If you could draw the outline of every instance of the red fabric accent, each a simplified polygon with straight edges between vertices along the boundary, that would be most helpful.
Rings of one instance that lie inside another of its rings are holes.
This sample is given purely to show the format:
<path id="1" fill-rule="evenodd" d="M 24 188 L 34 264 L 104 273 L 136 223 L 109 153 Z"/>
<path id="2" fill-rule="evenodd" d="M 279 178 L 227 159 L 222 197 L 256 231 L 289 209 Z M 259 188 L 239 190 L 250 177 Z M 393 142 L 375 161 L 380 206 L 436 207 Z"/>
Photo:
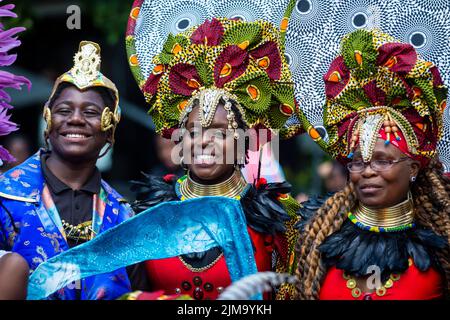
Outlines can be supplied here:
<path id="1" fill-rule="evenodd" d="M 218 19 L 214 18 L 210 21 L 207 20 L 194 31 L 191 37 L 191 42 L 194 44 L 205 44 L 209 46 L 215 46 L 219 45 L 222 39 L 224 33 L 224 29 L 221 23 Z M 206 43 L 204 42 L 206 38 Z"/>
<path id="2" fill-rule="evenodd" d="M 217 263 L 210 268 L 202 272 L 192 272 L 185 266 L 178 257 L 155 260 L 150 260 L 145 262 L 146 269 L 153 291 L 163 290 L 165 294 L 172 295 L 176 293 L 176 288 L 181 289 L 181 294 L 187 294 L 194 298 L 194 290 L 198 287 L 204 292 L 203 300 L 208 299 L 216 299 L 218 295 L 217 287 L 227 287 L 231 281 L 224 257 L 222 256 Z M 255 258 L 258 271 L 267 271 L 271 270 L 272 255 L 273 247 L 273 237 L 259 233 L 248 227 L 248 231 L 255 249 Z M 200 277 L 203 283 L 199 286 L 195 286 L 193 282 L 193 277 Z M 185 281 L 189 282 L 192 287 L 188 290 L 184 290 L 181 284 Z M 205 283 L 209 283 L 213 285 L 213 291 L 207 292 L 204 287 Z M 266 294 L 264 298 L 270 298 Z"/>
<path id="3" fill-rule="evenodd" d="M 128 35 L 134 36 L 135 32 L 136 22 L 137 20 L 130 17 L 128 20 L 126 31 L 126 36 L 130 36 Z M 141 7 L 144 0 L 135 0 L 133 3 L 132 8 Z"/>
<path id="4" fill-rule="evenodd" d="M 344 62 L 342 55 L 334 59 L 330 66 L 329 70 L 323 77 L 325 84 L 325 89 L 326 95 L 328 99 L 332 99 L 336 97 L 347 85 L 350 78 L 350 73 Z M 341 78 L 339 82 L 331 81 L 330 82 L 330 78 L 334 72 L 338 72 L 340 78 Z"/>
<path id="5" fill-rule="evenodd" d="M 263 178 L 259 178 L 259 179 L 256 183 L 256 189 L 260 189 L 259 188 L 264 186 L 267 185 L 267 181 L 266 179 L 262 177 Z"/>
<path id="6" fill-rule="evenodd" d="M 172 67 L 169 76 L 169 84 L 172 91 L 176 94 L 187 96 L 191 96 L 192 94 L 197 88 L 190 87 L 188 84 L 189 80 L 194 79 L 201 85 L 201 80 L 194 65 L 183 63 L 179 63 Z"/>
<path id="7" fill-rule="evenodd" d="M 229 82 L 237 78 L 244 73 L 247 68 L 249 62 L 249 58 L 248 53 L 244 50 L 235 45 L 232 45 L 225 48 L 216 60 L 214 72 L 215 85 L 219 88 L 223 87 L 225 83 Z M 231 73 L 227 76 L 220 77 L 220 73 L 227 62 L 231 67 Z"/>
<path id="8" fill-rule="evenodd" d="M 374 105 L 386 105 L 386 93 L 378 87 L 376 81 L 374 80 L 372 81 L 371 81 L 365 85 L 364 85 L 363 89 L 366 95 L 369 99 L 373 106 Z"/>
<path id="9" fill-rule="evenodd" d="M 435 122 L 431 122 L 429 117 L 421 117 L 416 110 L 410 108 L 410 109 L 403 111 L 402 113 L 411 125 L 417 138 L 419 145 L 419 149 L 423 151 L 432 151 L 436 149 L 437 145 L 438 127 Z M 431 159 L 421 155 L 413 155 L 408 152 L 406 141 L 402 132 L 398 131 L 399 136 L 401 136 L 401 141 L 396 141 L 394 136 L 391 132 L 391 141 L 393 145 L 400 149 L 405 154 L 415 160 L 420 162 L 422 168 L 427 166 Z M 380 137 L 385 140 L 387 138 L 382 127 L 379 132 Z"/>
<path id="10" fill-rule="evenodd" d="M 268 41 L 254 50 L 250 51 L 250 56 L 256 60 L 264 57 L 268 57 L 270 61 L 269 67 L 265 70 L 271 80 L 279 80 L 281 76 L 281 59 L 277 43 L 270 41 Z"/>
<path id="11" fill-rule="evenodd" d="M 143 88 L 143 92 L 151 94 L 152 96 L 156 94 L 158 87 L 159 82 L 163 74 L 163 72 L 160 73 L 155 75 L 154 73 L 151 73 L 146 82 Z"/>
<path id="12" fill-rule="evenodd" d="M 277 233 L 274 238 L 274 246 L 275 250 L 280 256 L 282 260 L 283 261 L 288 262 L 288 258 L 289 244 L 285 234 L 279 233 Z"/>
<path id="13" fill-rule="evenodd" d="M 329 270 L 322 285 L 319 296 L 320 300 L 363 300 L 368 298 L 371 300 L 425 300 L 438 299 L 442 298 L 443 292 L 443 278 L 435 269 L 431 268 L 425 272 L 421 272 L 413 263 L 400 277 L 399 281 L 394 281 L 393 287 L 389 288 L 384 296 L 378 296 L 375 292 L 371 293 L 362 293 L 360 297 L 356 299 L 351 294 L 351 289 L 347 288 L 346 283 L 348 281 L 343 278 L 343 271 L 333 267 Z"/>
<path id="14" fill-rule="evenodd" d="M 163 176 L 163 180 L 167 183 L 169 183 L 173 181 L 176 177 L 176 175 L 174 174 L 167 174 Z"/>
<path id="15" fill-rule="evenodd" d="M 431 74 L 432 72 L 433 78 L 433 86 L 438 87 L 444 85 L 444 83 L 442 79 L 439 71 L 437 67 L 436 66 L 432 66 L 430 69 Z"/>
<path id="16" fill-rule="evenodd" d="M 400 130 L 396 132 L 401 140 L 396 140 L 396 136 L 392 133 L 390 134 L 390 138 L 389 140 L 392 145 L 396 147 L 403 153 L 409 157 L 413 158 L 413 156 L 408 152 L 408 148 L 406 140 L 402 132 Z M 378 137 L 384 140 L 387 140 L 387 135 L 385 132 L 383 126 L 379 131 Z"/>
<path id="17" fill-rule="evenodd" d="M 386 43 L 378 49 L 379 54 L 378 55 L 376 64 L 382 66 L 387 64 L 388 68 L 393 72 L 401 74 L 405 74 L 411 71 L 415 64 L 417 60 L 417 54 L 413 46 L 409 44 L 401 43 Z"/>

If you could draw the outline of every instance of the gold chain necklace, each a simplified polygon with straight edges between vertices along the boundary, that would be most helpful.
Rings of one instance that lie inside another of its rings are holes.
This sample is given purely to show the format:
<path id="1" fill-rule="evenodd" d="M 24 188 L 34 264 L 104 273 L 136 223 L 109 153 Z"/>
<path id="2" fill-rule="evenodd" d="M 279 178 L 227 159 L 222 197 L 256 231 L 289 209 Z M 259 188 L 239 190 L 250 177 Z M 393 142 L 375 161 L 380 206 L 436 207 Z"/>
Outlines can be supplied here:
<path id="1" fill-rule="evenodd" d="M 247 185 L 247 183 L 239 170 L 235 170 L 230 178 L 220 183 L 211 185 L 206 185 L 198 183 L 192 180 L 188 171 L 187 178 L 180 182 L 180 192 L 182 196 L 182 200 L 202 197 L 205 196 L 221 196 L 233 198 L 238 198 L 243 191 Z"/>
<path id="2" fill-rule="evenodd" d="M 209 269 L 217 263 L 223 255 L 222 251 L 212 262 L 207 265 L 203 267 L 197 268 L 194 267 L 188 263 L 180 256 L 178 257 L 183 264 L 186 268 L 193 272 L 201 272 L 205 271 Z"/>
<path id="3" fill-rule="evenodd" d="M 412 225 L 414 221 L 414 207 L 411 193 L 408 193 L 408 198 L 404 201 L 392 207 L 380 209 L 373 209 L 365 206 L 360 203 L 355 209 L 353 214 L 356 220 L 361 223 L 361 224 L 370 228 L 393 229 L 402 227 Z"/>

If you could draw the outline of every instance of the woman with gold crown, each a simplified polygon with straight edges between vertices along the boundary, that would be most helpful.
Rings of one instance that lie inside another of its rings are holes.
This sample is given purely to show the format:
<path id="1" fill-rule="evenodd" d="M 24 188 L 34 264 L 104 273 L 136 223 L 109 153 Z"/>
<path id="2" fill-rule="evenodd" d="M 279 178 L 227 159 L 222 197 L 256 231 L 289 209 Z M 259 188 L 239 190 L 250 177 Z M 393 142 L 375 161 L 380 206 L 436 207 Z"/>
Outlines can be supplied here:
<path id="1" fill-rule="evenodd" d="M 139 10 L 147 4 L 141 0 L 134 3 L 128 26 L 127 43 L 130 65 L 138 83 L 150 106 L 150 112 L 158 133 L 168 139 L 180 128 L 182 156 L 181 163 L 187 171 L 186 175 L 178 179 L 173 176 L 166 176 L 162 179 L 148 176 L 148 181 L 134 184 L 139 198 L 133 209 L 139 212 L 163 202 L 220 196 L 239 200 L 247 221 L 247 230 L 253 245 L 255 261 L 259 271 L 273 270 L 288 271 L 293 262 L 293 241 L 292 226 L 296 219 L 297 203 L 288 194 L 290 187 L 288 183 L 267 183 L 263 178 L 248 184 L 240 171 L 245 164 L 249 148 L 259 149 L 250 140 L 249 129 L 255 129 L 259 144 L 264 143 L 260 132 L 282 130 L 283 135 L 294 135 L 295 128 L 285 128 L 286 121 L 295 111 L 294 91 L 291 74 L 284 55 L 284 39 L 285 29 L 277 30 L 271 23 L 264 21 L 245 22 L 237 19 L 214 18 L 177 35 L 169 35 L 161 52 L 154 57 L 139 55 L 140 46 L 148 45 L 136 25 L 137 20 L 151 19 L 152 10 Z M 162 290 L 167 294 L 186 294 L 198 300 L 216 298 L 230 283 L 230 278 L 221 248 L 216 247 L 209 250 L 163 259 L 145 261 L 144 266 L 147 284 L 139 289 Z M 149 74 L 145 74 L 139 63 L 151 58 L 155 66 Z M 279 293 L 280 298 L 289 296 L 286 285 Z M 283 26 L 287 25 L 287 15 L 283 21 Z M 273 256 L 277 260 L 273 266 Z M 205 206 L 205 210 L 214 210 Z"/>
<path id="2" fill-rule="evenodd" d="M 328 72 L 324 75 L 326 98 L 324 109 L 324 124 L 330 136 L 326 150 L 336 159 L 347 165 L 350 178 L 345 189 L 335 194 L 322 203 L 316 199 L 306 204 L 301 214 L 300 233 L 296 249 L 298 254 L 297 291 L 299 299 L 347 300 L 434 299 L 448 297 L 450 286 L 450 230 L 450 194 L 449 179 L 443 175 L 443 168 L 437 156 L 436 147 L 442 136 L 443 123 L 442 114 L 446 104 L 447 90 L 435 65 L 420 58 L 412 45 L 399 42 L 377 29 L 353 31 L 342 39 L 340 55 L 332 62 Z"/>
<path id="3" fill-rule="evenodd" d="M 24 256 L 32 272 L 45 261 L 83 243 L 90 241 L 97 235 L 113 227 L 133 215 L 132 210 L 119 194 L 101 179 L 101 175 L 95 165 L 103 148 L 114 143 L 114 133 L 119 120 L 118 92 L 114 84 L 100 72 L 100 47 L 94 42 L 82 41 L 74 58 L 75 65 L 56 80 L 52 93 L 44 108 L 44 117 L 47 123 L 45 138 L 52 148 L 42 149 L 20 165 L 4 173 L 0 182 L 0 246 Z M 129 291 L 130 285 L 125 269 L 119 270 L 88 278 L 70 284 L 47 298 L 68 300 L 79 299 L 114 299 Z"/>

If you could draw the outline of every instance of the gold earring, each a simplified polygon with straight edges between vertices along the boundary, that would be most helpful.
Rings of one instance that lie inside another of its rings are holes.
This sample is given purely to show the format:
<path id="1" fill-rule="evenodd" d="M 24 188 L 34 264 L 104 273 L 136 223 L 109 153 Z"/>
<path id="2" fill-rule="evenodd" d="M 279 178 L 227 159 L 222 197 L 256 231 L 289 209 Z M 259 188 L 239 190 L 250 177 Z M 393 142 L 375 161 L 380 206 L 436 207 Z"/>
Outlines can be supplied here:
<path id="1" fill-rule="evenodd" d="M 47 125 L 45 131 L 45 135 L 48 135 L 51 129 L 52 122 L 51 119 L 51 111 L 49 107 L 45 106 L 43 112 L 43 117 Z"/>
<path id="2" fill-rule="evenodd" d="M 110 111 L 109 107 L 105 107 L 105 108 L 102 113 L 101 118 L 101 130 L 105 132 L 112 128 L 114 126 L 113 121 L 114 123 L 113 117 L 115 117 L 115 115 Z"/>

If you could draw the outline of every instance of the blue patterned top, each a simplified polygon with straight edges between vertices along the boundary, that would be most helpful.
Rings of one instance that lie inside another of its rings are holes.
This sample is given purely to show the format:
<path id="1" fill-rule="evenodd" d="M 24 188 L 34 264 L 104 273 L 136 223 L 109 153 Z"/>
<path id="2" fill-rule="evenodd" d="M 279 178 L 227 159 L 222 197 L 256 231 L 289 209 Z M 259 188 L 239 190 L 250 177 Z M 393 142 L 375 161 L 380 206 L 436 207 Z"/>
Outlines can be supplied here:
<path id="1" fill-rule="evenodd" d="M 51 210 L 47 210 L 42 200 L 42 193 L 45 183 L 41 168 L 39 151 L 23 163 L 0 176 L 0 249 L 16 252 L 22 255 L 27 261 L 32 272 L 42 263 L 70 249 L 60 227 L 61 221 L 58 215 L 52 214 Z M 130 291 L 130 283 L 124 267 L 115 271 L 83 279 L 69 284 L 48 297 L 49 299 L 76 300 L 75 289 L 81 289 L 81 299 L 85 300 L 100 299 L 114 299 Z M 133 212 L 120 195 L 103 180 L 101 186 L 106 195 L 104 200 L 105 208 L 100 229 L 100 234 L 133 216 Z"/>

